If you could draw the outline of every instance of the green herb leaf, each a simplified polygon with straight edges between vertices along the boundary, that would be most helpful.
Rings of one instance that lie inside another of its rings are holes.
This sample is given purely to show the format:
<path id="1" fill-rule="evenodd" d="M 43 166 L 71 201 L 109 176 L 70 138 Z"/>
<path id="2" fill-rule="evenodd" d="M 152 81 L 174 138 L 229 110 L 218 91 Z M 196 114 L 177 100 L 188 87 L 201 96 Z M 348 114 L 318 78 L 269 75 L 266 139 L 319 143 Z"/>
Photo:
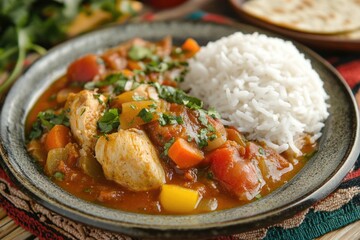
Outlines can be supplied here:
<path id="1" fill-rule="evenodd" d="M 168 142 L 164 144 L 164 151 L 163 153 L 166 157 L 168 154 L 169 149 L 174 142 L 175 142 L 175 138 L 174 137 L 169 140 L 171 141 L 168 141 Z"/>
<path id="2" fill-rule="evenodd" d="M 198 119 L 202 125 L 207 126 L 209 122 L 208 121 L 205 110 L 199 109 L 198 111 L 199 115 Z"/>
<path id="3" fill-rule="evenodd" d="M 161 126 L 169 125 L 182 124 L 183 124 L 183 118 L 182 120 L 181 116 L 172 115 L 164 114 L 160 114 L 159 118 L 159 122 Z"/>
<path id="4" fill-rule="evenodd" d="M 220 119 L 221 117 L 219 113 L 214 109 L 210 108 L 209 110 L 208 108 L 207 114 L 213 118 L 216 119 Z"/>
<path id="5" fill-rule="evenodd" d="M 39 113 L 35 122 L 33 123 L 32 128 L 29 134 L 29 139 L 36 139 L 42 136 L 43 133 L 51 130 L 51 128 L 55 125 L 62 125 L 69 126 L 69 120 L 64 111 L 59 114 L 55 114 L 53 110 L 48 110 Z"/>
<path id="6" fill-rule="evenodd" d="M 102 104 L 104 103 L 102 99 L 100 98 L 101 96 L 101 94 L 93 94 L 93 97 L 98 100 L 99 103 Z"/>
<path id="7" fill-rule="evenodd" d="M 263 148 L 261 147 L 259 147 L 258 151 L 260 155 L 265 155 L 265 152 Z"/>
<path id="8" fill-rule="evenodd" d="M 182 91 L 182 90 L 174 88 L 170 86 L 161 85 L 158 83 L 153 83 L 153 85 L 156 89 L 159 95 L 159 97 L 169 102 L 175 103 L 179 104 L 184 105 L 192 109 L 199 109 L 203 106 L 203 102 L 199 99 L 191 96 Z"/>
<path id="9" fill-rule="evenodd" d="M 119 120 L 119 116 L 118 109 L 114 108 L 112 108 L 107 111 L 104 114 L 99 120 L 97 123 L 99 131 L 103 133 L 108 133 L 114 131 L 112 130 L 117 130 L 120 124 Z"/>
<path id="10" fill-rule="evenodd" d="M 208 135 L 208 130 L 206 128 L 202 128 L 204 129 L 201 129 L 199 134 L 198 135 L 198 139 L 197 137 L 196 142 L 200 149 L 201 148 L 206 147 L 208 144 L 208 138 L 207 133 Z"/>
<path id="11" fill-rule="evenodd" d="M 146 58 L 150 58 L 152 54 L 152 53 L 150 49 L 145 47 L 133 45 L 128 52 L 128 55 L 130 59 L 137 61 L 142 60 Z"/>
<path id="12" fill-rule="evenodd" d="M 64 173 L 60 172 L 55 172 L 53 176 L 54 176 L 55 179 L 59 181 L 63 181 L 65 176 Z"/>
<path id="13" fill-rule="evenodd" d="M 151 111 L 149 109 L 143 108 L 138 114 L 137 116 L 141 118 L 145 123 L 147 123 L 151 121 L 152 121 L 153 117 L 153 115 Z"/>
<path id="14" fill-rule="evenodd" d="M 134 94 L 132 97 L 133 100 L 136 101 L 142 101 L 146 99 L 144 96 L 139 96 L 141 95 Z"/>
<path id="15" fill-rule="evenodd" d="M 164 72 L 170 69 L 169 65 L 167 64 L 169 63 L 156 61 L 151 61 L 151 62 L 147 64 L 145 68 L 147 69 L 145 71 L 149 73 L 152 72 Z"/>
<path id="16" fill-rule="evenodd" d="M 108 86 L 113 86 L 113 92 L 117 95 L 125 91 L 125 86 L 128 81 L 130 81 L 127 77 L 120 73 L 121 74 L 112 74 L 106 77 L 103 81 L 91 82 L 86 83 L 84 87 L 87 89 L 91 90 L 97 88 Z"/>

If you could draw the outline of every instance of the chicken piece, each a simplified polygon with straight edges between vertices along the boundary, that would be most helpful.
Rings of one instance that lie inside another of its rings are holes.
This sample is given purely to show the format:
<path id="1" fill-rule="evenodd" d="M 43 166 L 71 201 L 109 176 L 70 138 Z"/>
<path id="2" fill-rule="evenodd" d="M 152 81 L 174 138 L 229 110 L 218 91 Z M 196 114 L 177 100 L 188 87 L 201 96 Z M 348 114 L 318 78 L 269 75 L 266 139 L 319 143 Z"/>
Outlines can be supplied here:
<path id="1" fill-rule="evenodd" d="M 69 118 L 71 131 L 74 137 L 80 146 L 80 157 L 78 161 L 78 166 L 88 175 L 94 177 L 102 175 L 101 167 L 94 157 L 94 149 L 97 139 L 96 137 L 97 133 L 97 123 L 105 109 L 105 96 L 98 94 L 93 91 L 84 90 L 76 94 L 70 94 L 68 98 L 65 106 L 69 111 Z"/>
<path id="2" fill-rule="evenodd" d="M 96 159 L 102 166 L 104 174 L 107 179 L 112 180 L 126 188 L 133 191 L 144 191 L 158 188 L 165 183 L 165 174 L 158 157 L 155 148 L 150 141 L 146 134 L 141 130 L 131 128 L 133 129 L 119 130 L 118 132 L 105 136 L 100 137 L 97 142 L 95 148 Z"/>
<path id="3" fill-rule="evenodd" d="M 71 131 L 74 137 L 81 147 L 82 149 L 87 150 L 93 149 L 95 147 L 97 131 L 97 122 L 100 118 L 102 114 L 105 109 L 105 97 L 93 91 L 84 90 L 76 94 L 70 94 L 66 102 L 66 106 L 69 110 L 69 118 Z"/>

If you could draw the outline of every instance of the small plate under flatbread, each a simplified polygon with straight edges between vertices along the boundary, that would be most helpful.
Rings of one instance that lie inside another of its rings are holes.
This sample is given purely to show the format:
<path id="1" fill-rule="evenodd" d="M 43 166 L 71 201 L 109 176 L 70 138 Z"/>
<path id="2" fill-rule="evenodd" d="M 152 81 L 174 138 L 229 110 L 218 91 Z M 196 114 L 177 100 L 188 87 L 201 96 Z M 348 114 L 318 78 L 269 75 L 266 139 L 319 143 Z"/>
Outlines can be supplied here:
<path id="1" fill-rule="evenodd" d="M 323 34 L 334 34 L 348 32 L 360 28 L 360 0 L 251 0 L 245 2 L 242 7 L 245 12 L 264 21 L 293 30 L 310 33 Z"/>
<path id="2" fill-rule="evenodd" d="M 325 35 L 324 30 L 321 33 L 300 31 L 276 24 L 274 24 L 261 18 L 255 16 L 244 10 L 244 6 L 249 2 L 256 1 L 261 1 L 259 0 L 228 0 L 231 5 L 241 19 L 247 22 L 257 26 L 277 33 L 302 43 L 317 50 L 356 52 L 360 52 L 360 27 L 353 30 L 345 31 L 344 27 L 341 32 L 331 33 L 328 29 Z M 325 0 L 331 2 L 343 2 L 343 6 L 351 3 L 360 4 L 360 0 Z M 277 1 L 288 2 L 285 0 L 261 0 L 268 2 L 268 3 Z M 360 24 L 360 12 L 354 17 L 357 19 L 357 23 Z M 308 0 L 309 2 L 313 2 L 315 0 Z M 287 0 L 292 2 L 296 0 Z M 322 0 L 316 0 L 319 1 L 326 1 Z M 355 23 L 353 23 L 355 28 Z"/>

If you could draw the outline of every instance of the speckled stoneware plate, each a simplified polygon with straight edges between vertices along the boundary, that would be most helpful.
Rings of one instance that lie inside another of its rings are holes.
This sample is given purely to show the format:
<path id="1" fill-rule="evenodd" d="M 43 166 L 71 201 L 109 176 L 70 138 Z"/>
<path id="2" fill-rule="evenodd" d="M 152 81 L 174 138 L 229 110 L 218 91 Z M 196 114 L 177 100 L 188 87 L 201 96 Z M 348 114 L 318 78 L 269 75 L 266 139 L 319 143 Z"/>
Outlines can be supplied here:
<path id="1" fill-rule="evenodd" d="M 172 35 L 176 44 L 180 44 L 188 37 L 193 37 L 203 44 L 238 31 L 249 33 L 256 31 L 264 33 L 264 31 L 245 25 L 237 25 L 227 26 L 208 23 L 178 22 L 160 22 L 156 23 L 132 24 L 101 29 L 71 40 L 54 48 L 45 56 L 39 60 L 18 80 L 9 93 L 4 103 L 1 115 L 1 143 L 2 165 L 20 187 L 34 199 L 53 211 L 74 220 L 103 229 L 138 237 L 169 238 L 195 238 L 241 232 L 271 224 L 291 216 L 327 195 L 335 189 L 353 165 L 359 153 L 359 123 L 357 107 L 351 92 L 339 75 L 321 58 L 302 45 L 296 44 L 310 61 L 323 80 L 326 91 L 329 95 L 330 115 L 323 130 L 323 135 L 320 141 L 320 149 L 310 160 L 296 177 L 275 192 L 253 203 L 232 209 L 197 215 L 176 216 L 170 215 L 165 216 L 138 214 L 114 210 L 83 201 L 64 191 L 49 180 L 31 159 L 27 153 L 24 141 L 24 125 L 27 114 L 35 102 L 42 93 L 52 82 L 65 73 L 67 65 L 78 57 L 89 52 L 97 52 L 116 45 L 126 40 L 136 37 L 140 37 L 150 40 L 158 40 L 167 35 Z"/>

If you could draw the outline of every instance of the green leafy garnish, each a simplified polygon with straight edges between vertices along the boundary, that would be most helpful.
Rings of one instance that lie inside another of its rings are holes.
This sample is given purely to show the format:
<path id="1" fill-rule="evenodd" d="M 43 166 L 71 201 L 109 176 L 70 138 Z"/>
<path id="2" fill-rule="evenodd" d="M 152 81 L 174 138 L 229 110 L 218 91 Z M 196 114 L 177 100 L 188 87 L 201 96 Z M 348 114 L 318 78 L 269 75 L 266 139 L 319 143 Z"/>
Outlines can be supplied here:
<path id="1" fill-rule="evenodd" d="M 167 156 L 168 154 L 169 149 L 174 142 L 175 142 L 175 138 L 173 136 L 168 142 L 164 144 L 164 150 L 163 155 Z"/>
<path id="2" fill-rule="evenodd" d="M 178 124 L 182 124 L 183 122 L 183 118 L 182 120 L 181 116 L 172 115 L 164 114 L 160 114 L 159 118 L 159 122 L 161 126 L 172 125 Z"/>
<path id="3" fill-rule="evenodd" d="M 265 152 L 263 148 L 261 147 L 259 147 L 258 151 L 260 155 L 265 155 Z"/>
<path id="4" fill-rule="evenodd" d="M 136 101 L 142 101 L 146 99 L 144 96 L 139 96 L 141 95 L 134 94 L 132 97 L 133 100 Z"/>
<path id="5" fill-rule="evenodd" d="M 164 72 L 168 70 L 169 70 L 169 65 L 165 62 L 156 61 L 152 61 L 146 65 L 146 67 L 145 71 L 149 73 L 152 72 Z"/>
<path id="6" fill-rule="evenodd" d="M 220 115 L 215 109 L 211 108 L 209 110 L 208 108 L 207 114 L 213 118 L 216 119 L 220 119 L 221 117 Z"/>
<path id="7" fill-rule="evenodd" d="M 119 117 L 118 109 L 114 108 L 110 108 L 112 109 L 107 110 L 97 123 L 99 131 L 103 133 L 108 133 L 118 128 L 120 124 Z"/>
<path id="8" fill-rule="evenodd" d="M 147 123 L 153 120 L 153 116 L 154 117 L 152 112 L 148 109 L 147 108 L 143 108 L 142 111 L 141 109 L 137 116 L 141 118 L 145 123 Z"/>
<path id="9" fill-rule="evenodd" d="M 55 114 L 53 110 L 46 110 L 48 111 L 39 112 L 39 113 L 35 122 L 33 123 L 32 128 L 29 134 L 29 139 L 36 139 L 42 136 L 43 133 L 49 131 L 56 125 L 62 125 L 69 126 L 69 120 L 67 116 L 66 116 L 64 112 L 62 112 L 59 114 Z"/>
<path id="10" fill-rule="evenodd" d="M 94 94 L 93 93 L 93 97 L 98 100 L 99 103 L 102 104 L 104 103 L 102 99 L 100 98 L 101 96 L 101 94 L 96 94 L 98 93 Z"/>
<path id="11" fill-rule="evenodd" d="M 138 46 L 134 45 L 129 49 L 128 54 L 129 58 L 135 61 L 137 61 L 142 60 L 146 58 L 150 58 L 152 55 L 152 51 L 148 48 L 142 46 Z"/>
<path id="12" fill-rule="evenodd" d="M 208 121 L 205 110 L 199 109 L 198 111 L 199 115 L 198 119 L 202 125 L 206 126 L 208 125 Z"/>
<path id="13" fill-rule="evenodd" d="M 55 179 L 59 181 L 63 181 L 65 176 L 64 173 L 60 172 L 55 172 L 53 176 L 54 176 Z"/>
<path id="14" fill-rule="evenodd" d="M 145 65 L 145 72 L 148 73 L 155 72 L 162 73 L 168 70 L 170 70 L 176 68 L 184 67 L 188 66 L 188 63 L 185 61 L 166 61 L 158 59 L 153 59 L 153 60 Z M 187 68 L 180 72 L 180 76 L 184 77 L 187 72 Z"/>
<path id="15" fill-rule="evenodd" d="M 200 149 L 201 148 L 206 147 L 208 144 L 208 130 L 206 128 L 202 128 L 199 133 L 197 137 L 197 139 L 195 139 L 196 142 Z"/>
<path id="16" fill-rule="evenodd" d="M 203 106 L 203 102 L 199 99 L 191 96 L 187 94 L 183 91 L 179 89 L 169 86 L 161 85 L 158 83 L 153 83 L 159 95 L 159 97 L 169 102 L 184 105 L 190 108 L 191 109 L 199 109 Z"/>

